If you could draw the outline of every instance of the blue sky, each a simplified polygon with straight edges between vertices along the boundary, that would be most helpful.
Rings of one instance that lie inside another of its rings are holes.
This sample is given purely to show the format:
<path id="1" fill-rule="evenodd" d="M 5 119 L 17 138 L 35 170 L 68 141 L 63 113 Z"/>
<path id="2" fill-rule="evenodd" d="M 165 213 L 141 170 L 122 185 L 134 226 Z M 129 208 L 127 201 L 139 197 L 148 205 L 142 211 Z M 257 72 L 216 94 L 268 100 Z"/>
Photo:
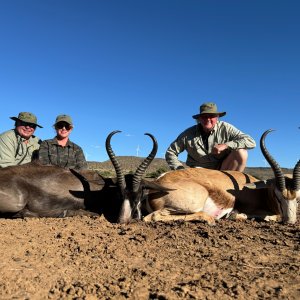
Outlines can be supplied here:
<path id="1" fill-rule="evenodd" d="M 168 146 L 183 130 L 195 124 L 191 116 L 198 113 L 200 104 L 207 101 L 215 101 L 220 111 L 226 111 L 227 115 L 223 119 L 253 137 L 258 144 L 262 133 L 269 128 L 276 129 L 268 137 L 266 142 L 270 152 L 282 167 L 293 167 L 299 159 L 300 139 L 300 23 L 299 19 L 300 1 L 286 1 L 183 0 L 22 0 L 0 1 L 0 66 L 1 132 L 13 128 L 13 121 L 8 118 L 16 115 L 21 111 L 30 111 L 37 114 L 39 123 L 45 128 L 36 130 L 36 135 L 43 139 L 51 138 L 55 135 L 52 126 L 57 115 L 63 113 L 72 115 L 75 126 L 70 139 L 82 147 L 89 161 L 104 161 L 108 159 L 104 146 L 106 137 L 112 130 L 122 130 L 120 134 L 113 137 L 112 144 L 116 155 L 133 155 L 146 156 L 152 147 L 151 140 L 143 134 L 150 131 L 157 139 L 159 144 L 158 157 L 163 157 Z M 267 166 L 258 146 L 249 152 L 248 167 Z M 181 154 L 180 159 L 185 160 L 186 154 Z"/>

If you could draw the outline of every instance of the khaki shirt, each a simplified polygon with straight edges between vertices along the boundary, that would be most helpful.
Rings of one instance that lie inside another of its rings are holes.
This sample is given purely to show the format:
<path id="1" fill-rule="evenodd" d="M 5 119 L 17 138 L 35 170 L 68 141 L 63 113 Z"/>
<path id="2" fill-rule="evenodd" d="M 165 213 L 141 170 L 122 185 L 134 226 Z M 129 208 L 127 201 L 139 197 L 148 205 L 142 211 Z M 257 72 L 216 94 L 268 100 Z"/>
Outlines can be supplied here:
<path id="1" fill-rule="evenodd" d="M 178 160 L 178 155 L 185 150 L 187 151 L 187 157 L 186 164 L 190 167 L 202 167 L 212 169 L 218 169 L 222 161 L 228 154 L 230 150 L 241 149 L 250 149 L 255 148 L 256 144 L 253 138 L 237 129 L 232 125 L 223 121 L 218 121 L 208 138 L 208 150 L 206 150 L 200 134 L 199 125 L 195 125 L 187 129 L 179 135 L 175 141 L 171 143 L 171 144 L 167 150 L 165 156 L 167 162 L 173 171 L 183 164 Z M 212 149 L 215 144 L 226 144 L 230 149 L 222 156 L 216 156 L 211 153 Z"/>
<path id="2" fill-rule="evenodd" d="M 28 143 L 24 143 L 25 139 L 18 135 L 14 129 L 12 129 L 5 132 L 0 135 L 0 168 L 21 164 L 24 164 L 32 161 L 33 154 L 36 154 L 40 146 L 40 140 L 37 136 L 32 136 L 28 139 Z"/>

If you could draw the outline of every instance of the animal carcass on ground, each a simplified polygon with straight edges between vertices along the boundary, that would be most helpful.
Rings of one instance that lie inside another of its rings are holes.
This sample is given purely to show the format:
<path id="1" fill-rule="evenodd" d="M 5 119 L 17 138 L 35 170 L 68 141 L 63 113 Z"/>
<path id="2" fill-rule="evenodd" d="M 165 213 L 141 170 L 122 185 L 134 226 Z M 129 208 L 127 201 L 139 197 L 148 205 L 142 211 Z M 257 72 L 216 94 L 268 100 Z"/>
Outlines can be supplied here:
<path id="1" fill-rule="evenodd" d="M 191 168 L 168 172 L 153 181 L 143 179 L 146 170 L 154 158 L 158 147 L 157 142 L 153 135 L 146 133 L 152 139 L 153 145 L 151 152 L 142 162 L 134 174 L 128 174 L 124 175 L 121 167 L 111 147 L 111 137 L 119 131 L 115 131 L 109 134 L 106 140 L 106 149 L 117 175 L 116 179 L 104 178 L 91 170 L 78 172 L 53 166 L 44 166 L 34 163 L 0 169 L 0 212 L 2 216 L 19 217 L 62 217 L 66 216 L 104 214 L 107 219 L 112 222 L 128 223 L 133 219 L 144 219 L 144 221 L 195 220 L 204 220 L 211 224 L 217 219 L 229 215 L 236 208 L 239 212 L 236 217 L 246 218 L 247 216 L 290 223 L 296 223 L 297 202 L 300 198 L 300 161 L 295 165 L 292 178 L 285 177 L 280 167 L 267 150 L 265 144 L 265 138 L 270 129 L 262 135 L 260 143 L 262 153 L 272 168 L 275 178 L 264 181 L 260 181 L 249 175 L 235 171 L 221 171 L 196 168 Z"/>
<path id="2" fill-rule="evenodd" d="M 141 218 L 143 212 L 145 212 L 144 221 L 195 220 L 204 220 L 213 225 L 215 220 L 228 215 L 235 209 L 239 210 L 238 214 L 233 214 L 237 218 L 245 219 L 248 217 L 292 223 L 296 223 L 297 203 L 300 199 L 300 160 L 293 169 L 293 179 L 284 176 L 280 167 L 267 150 L 265 144 L 265 139 L 270 130 L 266 130 L 259 141 L 262 153 L 272 168 L 275 177 L 266 181 L 260 181 L 249 175 L 236 171 L 220 171 L 201 168 L 192 168 L 167 172 L 152 182 L 141 178 L 157 153 L 157 140 L 149 133 L 154 144 L 151 152 L 134 174 L 130 186 L 126 182 L 122 169 L 110 145 L 110 138 L 119 131 L 112 132 L 108 137 L 106 143 L 106 149 L 117 173 L 118 183 L 123 199 L 123 203 L 118 222 L 127 223 L 133 218 Z"/>
<path id="3" fill-rule="evenodd" d="M 54 166 L 45 166 L 34 162 L 22 165 L 7 167 L 0 170 L 0 216 L 5 217 L 62 217 L 78 215 L 94 215 L 104 213 L 109 221 L 116 221 L 116 217 L 119 211 L 120 203 L 115 200 L 121 197 L 113 198 L 106 195 L 107 192 L 118 195 L 118 189 L 111 178 L 105 179 L 92 170 L 83 170 L 79 172 Z M 109 203 L 103 199 L 111 198 Z"/>

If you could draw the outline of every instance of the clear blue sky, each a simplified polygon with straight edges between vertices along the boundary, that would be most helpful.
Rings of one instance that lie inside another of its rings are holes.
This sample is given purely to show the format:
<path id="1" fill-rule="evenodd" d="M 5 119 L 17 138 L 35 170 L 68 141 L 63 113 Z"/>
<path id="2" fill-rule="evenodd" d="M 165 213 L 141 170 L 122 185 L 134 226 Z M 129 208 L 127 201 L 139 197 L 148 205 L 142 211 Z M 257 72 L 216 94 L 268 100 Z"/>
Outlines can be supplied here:
<path id="1" fill-rule="evenodd" d="M 267 137 L 267 147 L 282 167 L 294 167 L 299 158 L 300 138 L 300 38 L 300 1 L 227 0 L 62 0 L 0 0 L 0 66 L 1 132 L 13 128 L 13 121 L 8 118 L 16 115 L 21 111 L 30 111 L 37 114 L 39 123 L 45 128 L 36 130 L 36 135 L 44 139 L 51 138 L 55 135 L 52 126 L 57 115 L 63 113 L 70 114 L 76 124 L 70 139 L 82 147 L 89 161 L 104 161 L 108 159 L 104 146 L 106 136 L 113 130 L 123 130 L 111 140 L 116 155 L 133 155 L 146 156 L 152 147 L 151 140 L 143 133 L 150 132 L 157 138 L 159 145 L 158 157 L 164 157 L 165 150 L 178 134 L 195 123 L 191 116 L 198 113 L 200 104 L 207 101 L 217 102 L 220 111 L 226 111 L 227 115 L 223 119 L 253 137 L 258 143 L 262 133 L 269 128 L 277 129 Z M 258 147 L 249 152 L 248 166 L 267 166 Z M 185 160 L 186 155 L 182 154 L 179 159 Z"/>

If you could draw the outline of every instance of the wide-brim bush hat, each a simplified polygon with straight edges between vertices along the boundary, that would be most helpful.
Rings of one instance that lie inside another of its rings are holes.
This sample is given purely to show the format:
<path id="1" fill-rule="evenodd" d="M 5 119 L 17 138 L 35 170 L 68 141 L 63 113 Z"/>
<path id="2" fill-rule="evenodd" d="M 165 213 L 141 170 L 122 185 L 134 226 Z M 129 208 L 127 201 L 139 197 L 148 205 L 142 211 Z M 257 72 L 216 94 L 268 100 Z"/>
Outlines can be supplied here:
<path id="1" fill-rule="evenodd" d="M 19 117 L 11 117 L 9 118 L 15 121 L 20 121 L 28 123 L 33 124 L 41 128 L 43 128 L 42 126 L 37 123 L 37 118 L 33 113 L 29 112 L 20 112 L 18 116 Z"/>
<path id="2" fill-rule="evenodd" d="M 192 116 L 194 119 L 198 119 L 201 115 L 209 114 L 218 115 L 220 117 L 226 115 L 226 112 L 218 112 L 217 105 L 215 103 L 211 102 L 207 102 L 202 104 L 199 109 L 200 111 L 200 113 Z"/>
<path id="3" fill-rule="evenodd" d="M 64 114 L 60 115 L 59 114 L 56 118 L 54 125 L 54 127 L 57 123 L 61 122 L 65 122 L 70 125 L 73 126 L 72 118 L 68 115 Z"/>

